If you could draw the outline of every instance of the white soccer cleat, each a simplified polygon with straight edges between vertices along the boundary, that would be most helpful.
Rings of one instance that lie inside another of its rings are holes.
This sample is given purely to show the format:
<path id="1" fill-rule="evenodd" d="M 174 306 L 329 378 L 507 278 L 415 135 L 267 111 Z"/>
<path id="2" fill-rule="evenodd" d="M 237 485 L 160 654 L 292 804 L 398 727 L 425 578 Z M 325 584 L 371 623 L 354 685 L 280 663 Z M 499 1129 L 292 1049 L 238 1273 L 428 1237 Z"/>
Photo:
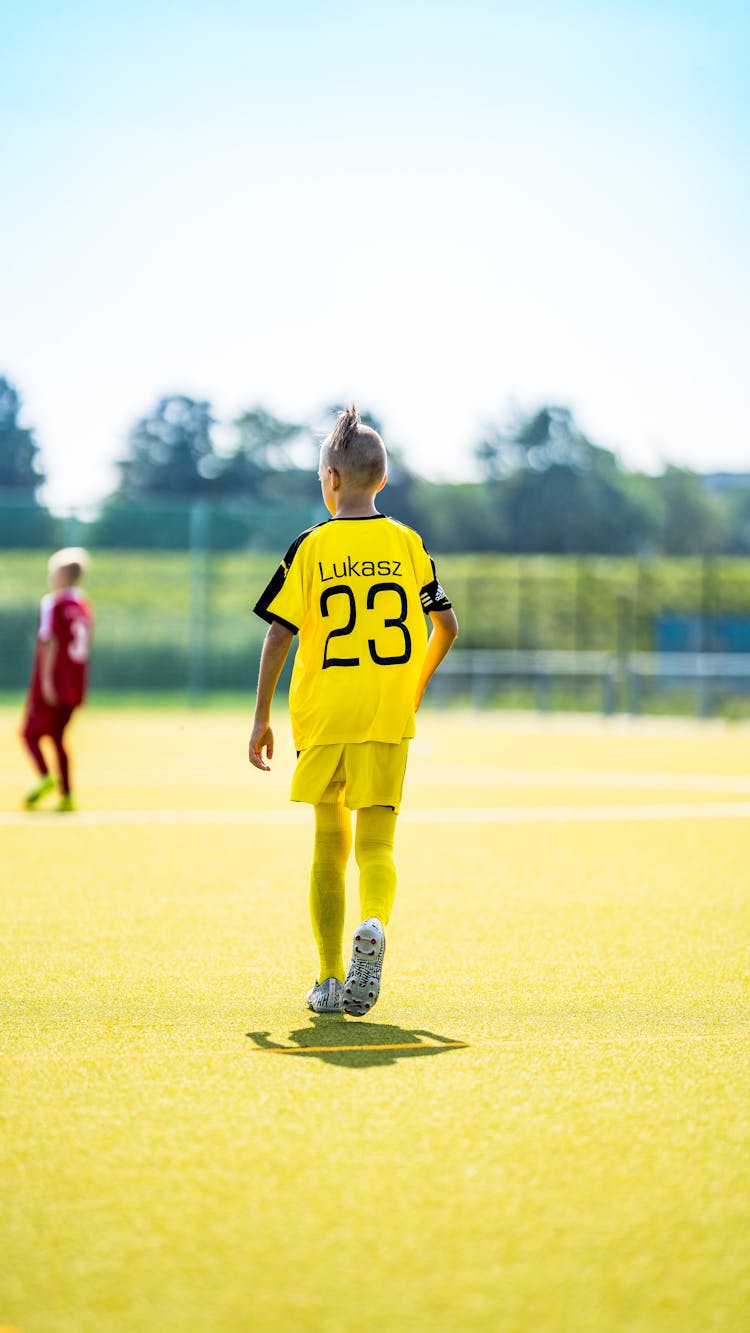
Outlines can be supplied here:
<path id="1" fill-rule="evenodd" d="M 350 1016 L 362 1017 L 373 1008 L 379 996 L 381 975 L 386 945 L 383 925 L 378 918 L 369 918 L 361 923 L 354 935 L 352 956 L 347 976 L 343 988 L 343 1011 Z"/>
<path id="2" fill-rule="evenodd" d="M 314 1012 L 322 1014 L 330 1014 L 341 1013 L 344 990 L 342 983 L 333 976 L 321 982 L 316 982 L 306 996 L 308 1007 Z"/>

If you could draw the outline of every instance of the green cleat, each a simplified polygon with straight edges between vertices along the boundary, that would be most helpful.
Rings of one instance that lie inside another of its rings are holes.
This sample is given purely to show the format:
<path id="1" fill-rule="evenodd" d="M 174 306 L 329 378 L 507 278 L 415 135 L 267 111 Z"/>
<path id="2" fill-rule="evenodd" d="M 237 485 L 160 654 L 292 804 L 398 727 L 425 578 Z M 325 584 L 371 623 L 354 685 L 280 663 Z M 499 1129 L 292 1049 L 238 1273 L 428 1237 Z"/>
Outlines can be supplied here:
<path id="1" fill-rule="evenodd" d="M 59 803 L 57 807 L 57 812 L 70 812 L 75 811 L 75 804 L 71 793 L 67 793 L 62 795 Z"/>
<path id="2" fill-rule="evenodd" d="M 47 773 L 39 782 L 36 786 L 29 791 L 24 800 L 24 807 L 28 810 L 34 809 L 40 799 L 56 788 L 57 784 L 54 775 Z"/>

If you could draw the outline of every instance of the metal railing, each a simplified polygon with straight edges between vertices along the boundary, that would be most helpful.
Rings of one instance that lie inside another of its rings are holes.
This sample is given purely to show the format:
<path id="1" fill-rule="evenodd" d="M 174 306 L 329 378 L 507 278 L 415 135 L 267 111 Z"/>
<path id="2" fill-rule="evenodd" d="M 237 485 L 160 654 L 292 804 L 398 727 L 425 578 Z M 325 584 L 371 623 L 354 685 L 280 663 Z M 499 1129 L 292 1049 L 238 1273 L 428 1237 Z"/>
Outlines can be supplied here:
<path id="1" fill-rule="evenodd" d="M 750 695 L 750 654 L 674 653 L 633 652 L 621 655 L 604 651 L 510 650 L 454 650 L 442 664 L 431 689 L 436 702 L 445 702 L 453 695 L 467 696 L 476 707 L 486 707 L 497 701 L 498 692 L 513 685 L 532 692 L 534 705 L 541 712 L 555 707 L 554 688 L 563 688 L 574 703 L 576 690 L 585 685 L 598 691 L 600 711 L 607 716 L 619 711 L 635 715 L 642 711 L 647 691 L 663 693 L 687 688 L 694 692 L 696 713 L 703 718 L 713 716 L 721 694 Z"/>

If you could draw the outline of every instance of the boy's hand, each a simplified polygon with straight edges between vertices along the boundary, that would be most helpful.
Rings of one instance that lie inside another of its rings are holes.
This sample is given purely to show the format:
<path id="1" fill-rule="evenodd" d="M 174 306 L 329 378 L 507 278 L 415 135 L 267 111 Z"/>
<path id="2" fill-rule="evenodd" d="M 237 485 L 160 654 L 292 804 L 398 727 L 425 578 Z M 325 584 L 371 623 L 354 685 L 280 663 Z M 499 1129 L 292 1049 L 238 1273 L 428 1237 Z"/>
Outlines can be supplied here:
<path id="1" fill-rule="evenodd" d="M 273 733 L 269 723 L 271 705 L 275 689 L 294 636 L 290 629 L 274 621 L 267 631 L 262 650 L 253 723 L 249 745 L 249 759 L 251 764 L 261 771 L 270 771 L 270 764 L 264 761 L 263 750 L 268 761 L 272 758 L 274 746 Z"/>
<path id="2" fill-rule="evenodd" d="M 263 753 L 265 749 L 266 759 L 270 760 L 273 756 L 274 742 L 272 730 L 269 723 L 254 723 L 251 733 L 249 744 L 249 761 L 253 766 L 262 771 L 270 771 L 270 764 L 264 761 Z"/>

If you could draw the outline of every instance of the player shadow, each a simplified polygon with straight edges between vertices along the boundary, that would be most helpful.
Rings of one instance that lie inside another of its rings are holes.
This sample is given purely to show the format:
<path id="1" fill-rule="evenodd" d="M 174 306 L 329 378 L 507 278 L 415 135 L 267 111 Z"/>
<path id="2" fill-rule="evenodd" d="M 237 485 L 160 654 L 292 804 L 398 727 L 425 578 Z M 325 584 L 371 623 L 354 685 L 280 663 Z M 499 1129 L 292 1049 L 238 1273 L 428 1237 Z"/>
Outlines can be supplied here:
<path id="1" fill-rule="evenodd" d="M 296 1029 L 289 1033 L 289 1045 L 272 1041 L 267 1031 L 253 1031 L 246 1034 L 254 1042 L 256 1052 L 276 1053 L 285 1057 L 300 1056 L 319 1059 L 328 1064 L 352 1068 L 368 1068 L 389 1066 L 404 1058 L 432 1056 L 453 1050 L 467 1049 L 468 1043 L 451 1039 L 423 1029 L 404 1029 L 392 1024 L 347 1021 L 343 1015 L 324 1016 L 312 1014 L 308 1026 Z"/>

